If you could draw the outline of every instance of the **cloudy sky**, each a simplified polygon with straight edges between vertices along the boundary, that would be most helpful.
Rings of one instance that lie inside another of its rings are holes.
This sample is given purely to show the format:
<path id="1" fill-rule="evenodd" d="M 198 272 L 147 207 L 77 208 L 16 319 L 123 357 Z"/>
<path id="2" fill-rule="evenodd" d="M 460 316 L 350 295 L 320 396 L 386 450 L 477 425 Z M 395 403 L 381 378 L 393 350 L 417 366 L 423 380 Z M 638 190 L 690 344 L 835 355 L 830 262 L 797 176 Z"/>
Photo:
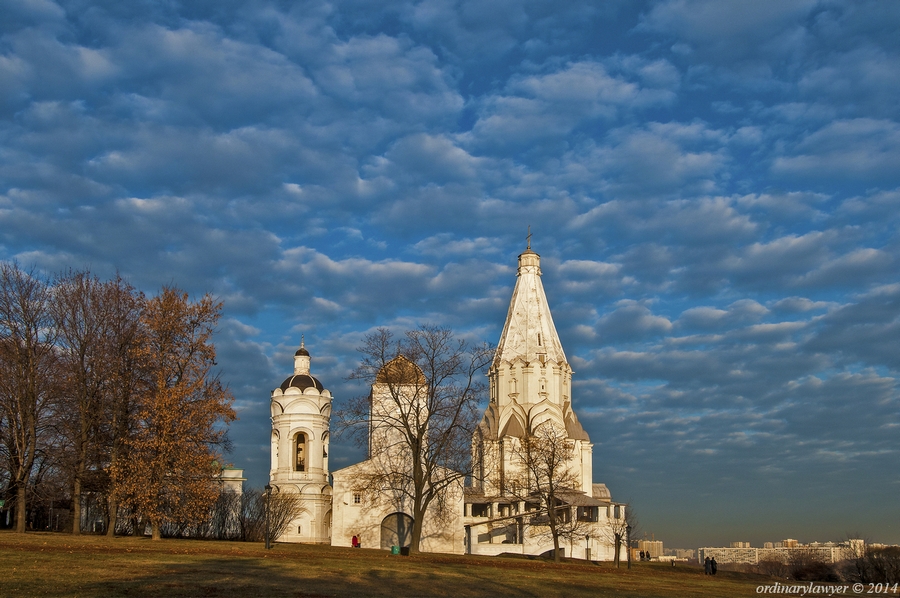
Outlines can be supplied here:
<path id="1" fill-rule="evenodd" d="M 346 380 L 363 334 L 380 325 L 402 330 L 423 323 L 441 323 L 474 340 L 498 341 L 529 224 L 542 261 L 545 289 L 576 380 L 574 403 L 595 445 L 595 480 L 607 482 L 615 499 L 633 501 L 644 530 L 671 546 L 715 545 L 738 540 L 839 540 L 855 532 L 874 541 L 900 542 L 900 237 L 900 4 L 891 1 L 673 0 L 646 2 L 428 0 L 244 1 L 0 0 L 0 257 L 51 273 L 85 266 L 104 278 L 117 270 L 147 293 L 172 282 L 196 295 L 209 291 L 223 300 L 225 314 L 217 342 L 222 370 L 236 397 L 240 420 L 232 426 L 233 460 L 260 487 L 268 471 L 268 393 L 292 371 L 292 354 L 304 334 L 316 374 L 341 402 L 366 390 Z M 334 444 L 333 468 L 360 458 L 352 444 Z"/>

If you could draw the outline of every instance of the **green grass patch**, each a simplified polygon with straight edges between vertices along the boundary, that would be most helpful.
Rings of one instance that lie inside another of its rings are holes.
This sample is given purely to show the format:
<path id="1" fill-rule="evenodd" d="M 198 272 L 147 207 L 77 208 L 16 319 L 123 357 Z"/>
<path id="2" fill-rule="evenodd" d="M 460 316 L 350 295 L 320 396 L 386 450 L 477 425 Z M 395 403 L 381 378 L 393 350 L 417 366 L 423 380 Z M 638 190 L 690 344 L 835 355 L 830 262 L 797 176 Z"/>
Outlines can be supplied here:
<path id="1" fill-rule="evenodd" d="M 126 537 L 112 538 L 43 533 L 16 534 L 0 531 L 0 596 L 92 597 L 305 597 L 509 597 L 711 597 L 756 595 L 756 586 L 772 582 L 759 576 L 721 571 L 715 578 L 707 576 L 697 567 L 634 563 L 631 570 L 605 563 L 595 564 L 574 560 L 558 564 L 540 560 L 441 555 L 391 556 L 386 551 L 277 543 L 269 552 L 259 543 L 151 539 Z"/>

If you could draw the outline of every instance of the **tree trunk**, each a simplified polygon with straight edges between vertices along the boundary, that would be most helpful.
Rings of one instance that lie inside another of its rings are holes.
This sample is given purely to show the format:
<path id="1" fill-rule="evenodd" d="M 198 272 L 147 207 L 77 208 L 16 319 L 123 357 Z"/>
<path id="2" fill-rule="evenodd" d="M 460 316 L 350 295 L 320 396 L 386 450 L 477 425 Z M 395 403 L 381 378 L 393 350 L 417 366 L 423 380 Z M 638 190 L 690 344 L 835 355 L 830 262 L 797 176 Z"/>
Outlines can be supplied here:
<path id="1" fill-rule="evenodd" d="M 115 396 L 117 401 L 114 407 L 114 413 L 111 427 L 115 435 L 112 439 L 110 456 L 107 504 L 108 520 L 106 535 L 110 537 L 114 537 L 117 523 L 119 502 L 118 497 L 120 482 L 120 455 L 124 454 L 124 442 L 128 433 L 127 422 L 127 400 L 128 394 Z M 120 376 L 118 379 L 120 386 L 127 376 Z"/>
<path id="2" fill-rule="evenodd" d="M 16 510 L 16 533 L 25 533 L 26 529 L 26 483 L 20 483 L 17 487 Z"/>
<path id="3" fill-rule="evenodd" d="M 114 537 L 117 521 L 118 503 L 113 493 L 110 491 L 107 502 L 107 522 L 106 537 Z"/>
<path id="4" fill-rule="evenodd" d="M 548 522 L 554 547 L 554 562 L 560 562 L 559 547 L 559 534 L 556 523 L 556 514 L 555 504 L 556 502 L 555 497 L 552 492 L 547 498 L 548 512 Z"/>
<path id="5" fill-rule="evenodd" d="M 425 510 L 424 508 L 417 508 L 413 507 L 413 524 L 410 541 L 409 554 L 418 554 L 420 551 L 420 541 L 422 533 L 422 529 Z"/>
<path id="6" fill-rule="evenodd" d="M 160 525 L 158 521 L 154 520 L 151 524 L 152 529 L 151 540 L 161 540 L 161 530 Z"/>
<path id="7" fill-rule="evenodd" d="M 76 472 L 73 483 L 73 495 L 72 499 L 73 505 L 73 518 L 72 531 L 73 535 L 79 535 L 81 531 L 81 490 L 82 486 L 80 472 Z"/>

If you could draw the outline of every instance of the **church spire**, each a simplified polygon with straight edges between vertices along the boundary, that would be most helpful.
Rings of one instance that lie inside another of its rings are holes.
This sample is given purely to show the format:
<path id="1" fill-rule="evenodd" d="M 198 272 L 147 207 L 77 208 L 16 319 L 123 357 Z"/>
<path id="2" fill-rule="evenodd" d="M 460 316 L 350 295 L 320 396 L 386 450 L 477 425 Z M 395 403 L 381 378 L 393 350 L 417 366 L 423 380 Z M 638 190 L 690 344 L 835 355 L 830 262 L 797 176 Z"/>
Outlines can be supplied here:
<path id="1" fill-rule="evenodd" d="M 518 357 L 530 363 L 539 362 L 567 363 L 566 358 L 555 327 L 541 281 L 540 256 L 531 249 L 530 226 L 526 251 L 518 256 L 517 280 L 511 300 L 506 322 L 497 347 L 494 362 L 495 366 L 502 361 L 511 361 Z"/>

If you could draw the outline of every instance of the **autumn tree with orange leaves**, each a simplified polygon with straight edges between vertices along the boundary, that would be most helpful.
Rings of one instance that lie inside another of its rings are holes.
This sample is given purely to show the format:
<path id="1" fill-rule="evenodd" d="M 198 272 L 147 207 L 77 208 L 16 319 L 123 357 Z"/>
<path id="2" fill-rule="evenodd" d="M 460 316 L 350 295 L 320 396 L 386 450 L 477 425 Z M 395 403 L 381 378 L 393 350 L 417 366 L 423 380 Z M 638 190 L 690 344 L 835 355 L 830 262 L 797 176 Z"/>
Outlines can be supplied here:
<path id="1" fill-rule="evenodd" d="M 231 394 L 213 371 L 215 364 L 215 350 L 211 337 L 220 316 L 221 305 L 208 295 L 195 302 L 178 289 L 166 287 L 155 297 L 147 301 L 142 317 L 144 332 L 144 362 L 149 364 L 149 388 L 137 411 L 134 431 L 129 440 L 129 458 L 115 465 L 114 476 L 120 484 L 117 494 L 136 517 L 140 531 L 149 523 L 154 540 L 161 538 L 161 525 L 198 523 L 207 517 L 219 494 L 216 477 L 220 470 L 221 452 L 227 448 L 227 437 L 223 425 L 235 419 Z"/>

